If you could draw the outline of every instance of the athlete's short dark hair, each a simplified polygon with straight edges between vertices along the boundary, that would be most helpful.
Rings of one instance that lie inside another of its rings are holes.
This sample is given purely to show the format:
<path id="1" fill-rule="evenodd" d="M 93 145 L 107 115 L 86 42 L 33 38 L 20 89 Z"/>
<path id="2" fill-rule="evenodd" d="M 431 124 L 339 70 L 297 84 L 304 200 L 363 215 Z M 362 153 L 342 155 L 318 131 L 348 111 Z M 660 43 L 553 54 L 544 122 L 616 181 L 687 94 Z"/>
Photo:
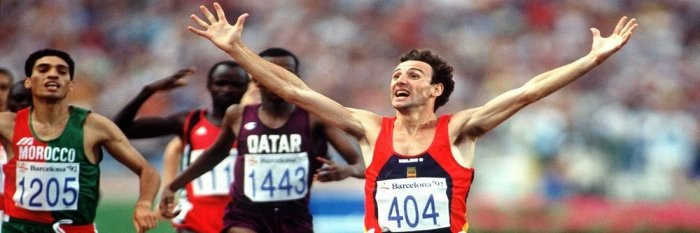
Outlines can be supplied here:
<path id="1" fill-rule="evenodd" d="M 422 61 L 430 65 L 433 71 L 433 74 L 431 78 L 431 84 L 441 83 L 444 88 L 442 94 L 435 99 L 434 111 L 448 102 L 450 94 L 454 91 L 453 68 L 446 63 L 445 61 L 435 54 L 428 50 L 420 50 L 414 49 L 401 56 L 400 61 L 403 62 L 410 60 Z"/>
<path id="2" fill-rule="evenodd" d="M 227 66 L 232 68 L 235 67 L 240 67 L 240 66 L 237 62 L 230 60 L 224 60 L 226 61 L 221 61 L 213 65 L 209 70 L 207 76 L 207 86 L 209 86 L 213 80 L 213 74 L 217 67 L 218 68 L 220 66 Z"/>
<path id="3" fill-rule="evenodd" d="M 293 58 L 294 62 L 294 72 L 297 73 L 299 72 L 299 61 L 296 55 L 289 51 L 285 49 L 276 47 L 274 47 L 266 49 L 258 54 L 261 57 L 281 57 L 288 56 Z"/>
<path id="4" fill-rule="evenodd" d="M 0 74 L 4 75 L 9 78 L 9 83 L 13 83 L 14 79 L 13 75 L 12 74 L 8 69 L 4 68 L 1 68 L 0 66 Z"/>
<path id="5" fill-rule="evenodd" d="M 66 52 L 54 49 L 47 48 L 47 49 L 38 50 L 30 55 L 27 59 L 25 63 L 25 73 L 26 77 L 31 77 L 32 71 L 36 61 L 44 57 L 49 56 L 55 56 L 60 58 L 66 62 L 68 66 L 69 70 L 69 76 L 71 80 L 73 80 L 75 67 L 74 66 L 74 62 L 70 55 Z"/>

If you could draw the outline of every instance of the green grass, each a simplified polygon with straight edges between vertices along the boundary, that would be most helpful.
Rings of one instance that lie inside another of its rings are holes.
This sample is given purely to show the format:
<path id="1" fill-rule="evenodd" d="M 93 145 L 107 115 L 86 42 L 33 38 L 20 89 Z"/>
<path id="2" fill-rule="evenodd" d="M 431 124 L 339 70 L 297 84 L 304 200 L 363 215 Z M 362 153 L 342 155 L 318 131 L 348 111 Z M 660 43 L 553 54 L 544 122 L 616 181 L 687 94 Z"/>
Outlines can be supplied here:
<path id="1" fill-rule="evenodd" d="M 133 202 L 125 201 L 103 200 L 98 205 L 96 220 L 97 228 L 100 233 L 124 233 L 135 232 L 135 230 L 132 222 L 133 212 Z M 154 229 L 148 232 L 151 233 L 170 233 L 175 232 L 168 222 L 164 221 L 159 221 L 159 225 Z"/>

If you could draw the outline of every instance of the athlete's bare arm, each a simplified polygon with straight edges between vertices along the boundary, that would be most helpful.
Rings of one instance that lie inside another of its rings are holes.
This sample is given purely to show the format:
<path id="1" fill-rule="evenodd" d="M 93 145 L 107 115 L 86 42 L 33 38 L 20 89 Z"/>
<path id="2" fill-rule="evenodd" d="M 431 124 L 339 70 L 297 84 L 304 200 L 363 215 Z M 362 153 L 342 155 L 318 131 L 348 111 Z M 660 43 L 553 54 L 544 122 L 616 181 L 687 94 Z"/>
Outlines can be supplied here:
<path id="1" fill-rule="evenodd" d="M 200 6 L 200 9 L 207 19 L 208 23 L 191 14 L 192 20 L 205 30 L 200 30 L 193 27 L 187 28 L 192 32 L 208 39 L 231 56 L 250 74 L 262 85 L 287 101 L 297 105 L 320 118 L 325 124 L 336 127 L 347 132 L 362 141 L 366 136 L 366 126 L 380 121 L 380 117 L 368 112 L 352 111 L 327 97 L 312 90 L 295 75 L 287 70 L 267 61 L 248 49 L 241 41 L 241 35 L 247 14 L 241 15 L 235 25 L 229 24 L 221 7 L 217 2 L 213 4 L 218 16 L 218 20 L 205 6 Z"/>
<path id="2" fill-rule="evenodd" d="M 135 120 L 136 115 L 139 109 L 147 99 L 151 97 L 155 92 L 162 91 L 166 91 L 186 85 L 187 81 L 186 76 L 194 72 L 194 68 L 186 68 L 178 71 L 174 74 L 170 76 L 153 82 L 145 86 L 139 94 L 132 100 L 114 117 L 114 121 L 128 138 L 147 138 L 173 134 L 181 134 L 186 113 L 177 114 L 166 117 L 142 117 Z"/>
<path id="3" fill-rule="evenodd" d="M 522 108 L 547 96 L 579 78 L 604 61 L 620 49 L 630 38 L 637 26 L 635 18 L 630 20 L 626 17 L 622 17 L 615 28 L 613 33 L 608 37 L 601 37 L 598 29 L 592 28 L 593 40 L 591 51 L 585 56 L 571 63 L 536 76 L 521 87 L 502 94 L 480 107 L 463 111 L 455 114 L 450 124 L 450 133 L 455 139 L 476 138 L 486 133 L 510 117 Z"/>
<path id="4" fill-rule="evenodd" d="M 10 145 L 12 140 L 13 133 L 15 124 L 15 118 L 16 114 L 12 112 L 0 112 L 0 141 L 3 145 L 7 152 L 8 158 L 8 161 L 12 153 Z"/>
<path id="5" fill-rule="evenodd" d="M 180 162 L 182 158 L 182 155 L 184 147 L 182 141 L 180 137 L 174 137 L 166 146 L 163 155 L 163 163 L 162 180 L 163 188 L 172 181 L 177 174 L 179 169 Z"/>
<path id="6" fill-rule="evenodd" d="M 152 210 L 152 205 L 158 190 L 160 178 L 158 173 L 129 142 L 126 137 L 113 122 L 102 116 L 91 112 L 86 119 L 84 133 L 86 152 L 90 161 L 97 162 L 96 154 L 102 146 L 118 161 L 123 164 L 139 176 L 139 196 L 134 211 L 134 217 L 133 222 L 137 232 L 144 232 L 156 226 L 157 216 Z"/>
<path id="7" fill-rule="evenodd" d="M 364 178 L 365 167 L 358 147 L 351 141 L 355 141 L 349 135 L 337 128 L 322 126 L 324 130 L 324 133 L 328 141 L 338 152 L 349 165 L 339 165 L 331 160 L 320 157 L 316 157 L 319 161 L 328 165 L 319 169 L 314 175 L 314 179 L 322 182 L 342 180 L 350 176 L 358 178 Z"/>
<path id="8" fill-rule="evenodd" d="M 227 157 L 236 137 L 237 127 L 240 123 L 240 116 L 244 107 L 236 104 L 230 106 L 227 110 L 222 123 L 221 130 L 217 137 L 216 142 L 207 149 L 185 170 L 181 174 L 174 178 L 172 182 L 165 187 L 161 195 L 161 199 L 159 207 L 162 216 L 168 218 L 173 217 L 178 214 L 173 212 L 174 204 L 174 192 L 179 189 L 183 188 L 186 184 L 213 168 Z"/>

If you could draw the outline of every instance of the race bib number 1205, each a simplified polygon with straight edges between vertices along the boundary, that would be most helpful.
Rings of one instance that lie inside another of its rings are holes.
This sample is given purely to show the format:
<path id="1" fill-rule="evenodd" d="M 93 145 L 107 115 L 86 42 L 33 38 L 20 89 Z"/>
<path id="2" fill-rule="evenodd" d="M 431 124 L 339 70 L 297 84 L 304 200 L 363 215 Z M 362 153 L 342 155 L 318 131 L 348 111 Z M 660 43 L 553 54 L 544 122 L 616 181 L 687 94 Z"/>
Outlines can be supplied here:
<path id="1" fill-rule="evenodd" d="M 300 153 L 278 154 L 249 154 L 245 155 L 245 171 L 244 194 L 254 202 L 263 202 L 293 200 L 302 198 L 308 193 L 308 178 L 309 160 L 306 152 Z"/>
<path id="2" fill-rule="evenodd" d="M 15 186 L 16 190 L 13 196 L 15 204 L 29 210 L 56 211 L 67 210 L 77 210 L 79 193 L 79 163 L 73 163 L 30 162 L 25 161 L 17 161 Z"/>

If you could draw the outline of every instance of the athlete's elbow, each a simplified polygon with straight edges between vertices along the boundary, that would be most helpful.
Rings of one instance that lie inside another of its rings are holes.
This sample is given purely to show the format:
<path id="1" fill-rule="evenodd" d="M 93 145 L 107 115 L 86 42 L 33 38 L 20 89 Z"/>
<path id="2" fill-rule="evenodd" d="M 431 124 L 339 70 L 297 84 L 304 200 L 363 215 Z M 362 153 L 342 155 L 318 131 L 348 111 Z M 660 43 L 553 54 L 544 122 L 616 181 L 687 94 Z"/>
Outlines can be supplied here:
<path id="1" fill-rule="evenodd" d="M 529 104 L 537 101 L 544 97 L 545 95 L 544 91 L 539 88 L 537 88 L 533 85 L 534 86 L 525 86 L 521 88 L 520 89 L 517 94 L 517 103 L 515 104 L 523 105 L 527 105 Z"/>
<path id="2" fill-rule="evenodd" d="M 145 179 L 152 180 L 150 181 L 154 182 L 160 183 L 160 176 L 158 172 L 154 167 L 147 163 L 142 166 L 141 170 L 138 175 L 142 178 Z"/>

